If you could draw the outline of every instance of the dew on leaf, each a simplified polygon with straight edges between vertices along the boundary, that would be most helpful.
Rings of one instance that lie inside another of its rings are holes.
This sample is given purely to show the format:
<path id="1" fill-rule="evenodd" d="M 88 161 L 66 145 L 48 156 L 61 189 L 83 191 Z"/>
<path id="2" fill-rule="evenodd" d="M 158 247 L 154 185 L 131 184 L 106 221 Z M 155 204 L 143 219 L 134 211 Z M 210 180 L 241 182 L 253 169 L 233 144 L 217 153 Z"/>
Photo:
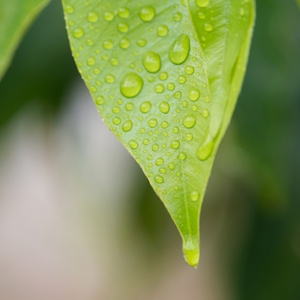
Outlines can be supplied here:
<path id="1" fill-rule="evenodd" d="M 119 7 L 118 13 L 119 17 L 124 18 L 128 18 L 130 13 L 129 9 L 125 7 L 121 7 L 120 9 Z"/>
<path id="2" fill-rule="evenodd" d="M 164 182 L 164 178 L 160 175 L 156 175 L 154 178 L 157 183 L 163 183 Z"/>
<path id="3" fill-rule="evenodd" d="M 137 149 L 138 147 L 138 143 L 134 140 L 130 140 L 129 142 L 129 146 L 133 149 Z"/>
<path id="4" fill-rule="evenodd" d="M 149 127 L 153 128 L 157 126 L 157 120 L 155 118 L 151 118 L 153 119 L 150 119 L 148 123 Z"/>
<path id="5" fill-rule="evenodd" d="M 161 124 L 162 129 L 163 128 L 167 128 L 169 125 L 167 121 L 163 121 Z"/>
<path id="6" fill-rule="evenodd" d="M 149 111 L 151 108 L 151 103 L 148 101 L 146 101 L 142 103 L 140 107 L 140 111 L 143 113 L 145 113 L 149 112 Z"/>
<path id="7" fill-rule="evenodd" d="M 174 93 L 176 94 L 174 95 L 176 99 L 180 99 L 182 94 L 180 93 L 182 92 L 178 91 Z"/>
<path id="8" fill-rule="evenodd" d="M 102 96 L 97 96 L 96 100 L 96 104 L 98 105 L 102 105 L 104 101 L 104 97 Z"/>
<path id="9" fill-rule="evenodd" d="M 112 112 L 116 114 L 120 112 L 120 107 L 119 106 L 115 106 L 112 108 Z"/>
<path id="10" fill-rule="evenodd" d="M 165 37 L 168 33 L 169 30 L 167 26 L 165 25 L 159 25 L 157 28 L 157 35 L 161 37 Z"/>
<path id="11" fill-rule="evenodd" d="M 116 80 L 115 79 L 114 75 L 110 74 L 109 74 L 105 76 L 105 81 L 108 83 L 112 83 Z"/>
<path id="12" fill-rule="evenodd" d="M 153 152 L 154 151 L 157 151 L 159 147 L 158 144 L 154 144 L 152 147 Z"/>
<path id="13" fill-rule="evenodd" d="M 168 167 L 170 170 L 173 170 L 175 167 L 174 163 L 170 163 Z"/>
<path id="14" fill-rule="evenodd" d="M 112 21 L 114 19 L 114 15 L 113 12 L 109 11 L 108 11 L 104 13 L 104 17 L 103 15 L 105 21 Z"/>
<path id="15" fill-rule="evenodd" d="M 123 123 L 122 128 L 123 131 L 126 132 L 130 131 L 132 128 L 133 124 L 131 120 L 127 120 L 127 121 Z"/>
<path id="16" fill-rule="evenodd" d="M 92 11 L 93 12 L 89 12 L 87 16 L 88 21 L 92 23 L 97 22 L 99 17 L 98 18 L 98 14 L 96 12 Z"/>
<path id="17" fill-rule="evenodd" d="M 125 108 L 127 111 L 131 111 L 134 107 L 133 103 L 129 102 L 131 103 L 127 103 L 125 106 Z"/>
<path id="18" fill-rule="evenodd" d="M 135 73 L 130 73 L 126 74 L 122 81 L 120 86 L 120 90 L 122 95 L 128 98 L 132 98 L 138 95 L 141 91 L 144 83 L 142 78 L 138 75 Z"/>
<path id="19" fill-rule="evenodd" d="M 184 160 L 186 159 L 186 154 L 184 152 L 180 152 L 177 157 L 179 158 L 177 159 Z"/>
<path id="20" fill-rule="evenodd" d="M 180 146 L 180 142 L 177 140 L 176 140 L 171 143 L 171 147 L 174 149 L 176 149 Z"/>
<path id="21" fill-rule="evenodd" d="M 164 162 L 163 157 L 162 159 L 161 157 L 156 160 L 156 165 L 159 166 L 163 164 Z"/>
<path id="22" fill-rule="evenodd" d="M 169 58 L 172 63 L 178 65 L 184 63 L 188 57 L 190 50 L 190 41 L 189 37 L 186 34 L 182 34 L 174 41 L 169 50 Z"/>
<path id="23" fill-rule="evenodd" d="M 111 65 L 115 66 L 118 65 L 118 59 L 114 57 L 113 57 L 110 59 Z"/>
<path id="24" fill-rule="evenodd" d="M 178 12 L 173 15 L 173 19 L 175 22 L 179 22 L 180 21 L 182 17 L 180 12 Z"/>
<path id="25" fill-rule="evenodd" d="M 162 93 L 164 90 L 164 85 L 162 84 L 157 84 L 155 87 L 155 92 L 158 93 Z"/>
<path id="26" fill-rule="evenodd" d="M 199 192 L 197 191 L 193 191 L 192 193 L 191 191 L 190 197 L 192 201 L 197 201 L 199 198 Z"/>
<path id="27" fill-rule="evenodd" d="M 208 109 L 204 109 L 202 114 L 203 116 L 203 117 L 207 118 L 209 115 L 209 110 Z"/>
<path id="28" fill-rule="evenodd" d="M 204 30 L 208 32 L 212 31 L 213 28 L 211 24 L 209 23 L 205 23 L 204 26 Z"/>
<path id="29" fill-rule="evenodd" d="M 163 72 L 159 75 L 159 79 L 163 81 L 167 79 L 168 77 L 168 73 L 167 72 Z"/>
<path id="30" fill-rule="evenodd" d="M 126 23 L 120 22 L 122 23 L 119 23 L 117 27 L 118 31 L 122 33 L 126 33 L 129 29 L 129 27 Z"/>
<path id="31" fill-rule="evenodd" d="M 185 67 L 185 73 L 188 75 L 190 75 L 194 73 L 194 67 L 189 65 Z"/>
<path id="32" fill-rule="evenodd" d="M 174 83 L 168 83 L 167 85 L 167 89 L 170 91 L 172 91 L 176 88 L 175 87 Z"/>
<path id="33" fill-rule="evenodd" d="M 160 168 L 159 171 L 160 173 L 164 174 L 168 171 L 164 168 Z"/>
<path id="34" fill-rule="evenodd" d="M 78 38 L 77 39 L 81 38 L 84 34 L 84 30 L 80 27 L 77 28 L 73 30 L 73 34 L 74 38 Z"/>
<path id="35" fill-rule="evenodd" d="M 186 82 L 186 77 L 184 75 L 180 75 L 180 77 L 179 75 L 177 79 L 178 83 L 180 83 L 182 84 Z"/>
<path id="36" fill-rule="evenodd" d="M 159 108 L 162 113 L 167 114 L 169 112 L 170 108 L 169 104 L 165 101 L 164 101 L 160 103 Z"/>
<path id="37" fill-rule="evenodd" d="M 87 65 L 89 66 L 93 66 L 95 63 L 96 62 L 94 57 L 89 57 L 87 60 Z"/>
<path id="38" fill-rule="evenodd" d="M 199 160 L 204 161 L 208 159 L 212 153 L 214 145 L 214 141 L 210 141 L 210 142 L 204 145 L 200 146 L 198 150 L 197 151 L 197 156 Z"/>
<path id="39" fill-rule="evenodd" d="M 200 93 L 198 89 L 192 88 L 189 92 L 189 98 L 191 101 L 195 101 L 199 99 L 200 95 Z"/>
<path id="40" fill-rule="evenodd" d="M 114 44 L 112 40 L 107 40 L 103 41 L 103 48 L 107 50 L 111 49 L 112 48 Z"/>
<path id="41" fill-rule="evenodd" d="M 144 47 L 147 43 L 148 42 L 144 39 L 141 39 L 137 40 L 137 45 L 140 47 Z"/>
<path id="42" fill-rule="evenodd" d="M 186 140 L 191 141 L 193 138 L 193 134 L 192 133 L 188 133 L 186 136 Z"/>
<path id="43" fill-rule="evenodd" d="M 196 117 L 193 115 L 190 115 L 186 116 L 183 120 L 183 125 L 187 128 L 189 129 L 195 126 L 196 122 Z"/>
<path id="44" fill-rule="evenodd" d="M 119 125 L 121 123 L 121 119 L 119 117 L 115 117 L 112 122 L 114 123 L 112 124 Z"/>
<path id="45" fill-rule="evenodd" d="M 209 0 L 196 0 L 196 2 L 197 6 L 202 8 L 203 7 L 207 7 L 209 4 Z"/>
<path id="46" fill-rule="evenodd" d="M 148 52 L 143 58 L 143 64 L 146 70 L 151 73 L 155 73 L 159 71 L 161 67 L 161 59 L 159 55 L 157 53 L 153 52 Z"/>
<path id="47" fill-rule="evenodd" d="M 70 4 L 68 4 L 65 6 L 65 10 L 68 14 L 72 14 L 74 11 L 74 7 Z"/>
<path id="48" fill-rule="evenodd" d="M 152 20 L 155 16 L 155 11 L 153 7 L 151 6 L 145 6 L 147 7 L 143 7 L 140 12 L 139 16 L 141 20 L 145 22 L 149 22 L 152 21 Z"/>

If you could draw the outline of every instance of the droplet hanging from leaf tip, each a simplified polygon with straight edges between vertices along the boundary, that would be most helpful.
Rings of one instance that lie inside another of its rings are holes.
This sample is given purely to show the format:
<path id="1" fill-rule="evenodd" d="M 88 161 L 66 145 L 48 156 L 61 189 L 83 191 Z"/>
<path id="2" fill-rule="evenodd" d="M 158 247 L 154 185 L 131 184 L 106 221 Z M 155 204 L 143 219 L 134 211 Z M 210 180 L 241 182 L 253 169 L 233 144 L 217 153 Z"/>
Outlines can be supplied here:
<path id="1" fill-rule="evenodd" d="M 197 268 L 198 262 L 199 264 L 200 250 L 199 239 L 195 236 L 192 237 L 190 236 L 186 237 L 184 237 L 183 242 L 183 249 L 184 257 L 187 263 L 196 268 Z"/>

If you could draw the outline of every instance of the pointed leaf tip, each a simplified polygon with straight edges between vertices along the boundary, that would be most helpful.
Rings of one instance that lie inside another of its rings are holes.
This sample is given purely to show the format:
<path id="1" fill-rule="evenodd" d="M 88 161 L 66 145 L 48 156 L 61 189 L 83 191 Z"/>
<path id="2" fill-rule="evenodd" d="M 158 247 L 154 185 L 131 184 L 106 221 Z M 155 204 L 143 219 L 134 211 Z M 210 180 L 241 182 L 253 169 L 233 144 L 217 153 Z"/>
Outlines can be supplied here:
<path id="1" fill-rule="evenodd" d="M 200 255 L 199 238 L 195 236 L 196 237 L 192 237 L 188 236 L 189 237 L 185 237 L 183 241 L 183 250 L 185 261 L 196 269 L 199 262 Z"/>

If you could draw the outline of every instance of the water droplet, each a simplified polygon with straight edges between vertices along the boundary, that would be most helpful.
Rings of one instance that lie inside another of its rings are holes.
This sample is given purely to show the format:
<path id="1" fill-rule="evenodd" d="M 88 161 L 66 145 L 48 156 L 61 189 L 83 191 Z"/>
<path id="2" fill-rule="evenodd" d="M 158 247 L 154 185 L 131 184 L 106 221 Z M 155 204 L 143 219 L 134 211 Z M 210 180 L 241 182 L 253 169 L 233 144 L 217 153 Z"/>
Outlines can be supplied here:
<path id="1" fill-rule="evenodd" d="M 104 97 L 102 96 L 97 96 L 96 100 L 96 104 L 98 105 L 102 105 L 104 102 Z"/>
<path id="2" fill-rule="evenodd" d="M 105 40 L 103 43 L 103 47 L 108 50 L 112 48 L 114 44 L 112 40 Z"/>
<path id="3" fill-rule="evenodd" d="M 73 37 L 76 38 L 80 38 L 84 35 L 84 31 L 81 27 L 77 27 L 79 28 L 74 29 L 73 33 Z"/>
<path id="4" fill-rule="evenodd" d="M 188 106 L 188 102 L 185 100 L 183 101 L 182 102 L 182 107 L 184 107 L 184 108 Z"/>
<path id="5" fill-rule="evenodd" d="M 106 74 L 105 81 L 108 83 L 112 83 L 116 80 L 115 79 L 114 75 L 110 74 L 108 74 L 107 76 Z"/>
<path id="6" fill-rule="evenodd" d="M 195 101 L 199 99 L 200 95 L 200 93 L 198 89 L 192 88 L 189 92 L 189 98 L 191 101 Z"/>
<path id="7" fill-rule="evenodd" d="M 159 71 L 161 67 L 161 60 L 160 56 L 156 53 L 152 52 L 148 52 L 143 58 L 143 64 L 146 70 L 151 73 L 155 73 Z"/>
<path id="8" fill-rule="evenodd" d="M 119 125 L 121 123 L 121 119 L 119 117 L 115 117 L 112 122 L 114 123 L 112 124 Z"/>
<path id="9" fill-rule="evenodd" d="M 245 15 L 245 11 L 244 8 L 240 8 L 240 12 L 239 10 L 240 16 L 244 16 Z"/>
<path id="10" fill-rule="evenodd" d="M 181 19 L 181 14 L 182 13 L 178 12 L 174 14 L 173 19 L 175 22 L 179 22 Z"/>
<path id="11" fill-rule="evenodd" d="M 164 162 L 163 158 L 158 158 L 156 161 L 156 165 L 159 166 L 163 164 Z"/>
<path id="12" fill-rule="evenodd" d="M 188 64 L 185 68 L 185 73 L 189 75 L 193 74 L 194 72 L 194 67 L 189 65 Z"/>
<path id="13" fill-rule="evenodd" d="M 193 137 L 192 133 L 188 133 L 186 136 L 186 140 L 190 141 L 191 139 L 192 141 Z"/>
<path id="14" fill-rule="evenodd" d="M 189 129 L 190 128 L 194 127 L 196 123 L 196 117 L 193 115 L 190 115 L 186 116 L 183 120 L 183 125 L 187 128 Z"/>
<path id="15" fill-rule="evenodd" d="M 157 126 L 157 120 L 153 118 L 154 119 L 150 119 L 148 123 L 149 127 L 153 128 Z"/>
<path id="16" fill-rule="evenodd" d="M 87 60 L 87 65 L 89 66 L 93 66 L 95 63 L 96 62 L 94 57 L 89 57 Z"/>
<path id="17" fill-rule="evenodd" d="M 117 27 L 119 32 L 124 33 L 126 33 L 129 29 L 128 25 L 126 23 L 120 22 L 122 23 L 119 23 Z"/>
<path id="18" fill-rule="evenodd" d="M 133 103 L 129 102 L 131 103 L 127 103 L 125 106 L 125 108 L 127 111 L 131 111 L 134 107 Z"/>
<path id="19" fill-rule="evenodd" d="M 163 37 L 167 35 L 169 30 L 167 26 L 165 25 L 159 25 L 157 28 L 157 34 L 158 36 Z"/>
<path id="20" fill-rule="evenodd" d="M 177 157 L 179 158 L 177 159 L 184 160 L 186 159 L 186 154 L 184 152 L 180 152 Z"/>
<path id="21" fill-rule="evenodd" d="M 87 16 L 88 20 L 88 21 L 92 23 L 97 22 L 98 18 L 98 14 L 95 12 L 89 12 Z"/>
<path id="22" fill-rule="evenodd" d="M 162 176 L 158 175 L 157 174 L 154 178 L 157 183 L 163 183 L 164 182 L 164 178 Z"/>
<path id="23" fill-rule="evenodd" d="M 140 47 L 144 47 L 147 43 L 148 42 L 144 39 L 140 39 L 137 41 L 137 45 Z"/>
<path id="24" fill-rule="evenodd" d="M 188 57 L 190 50 L 190 41 L 189 37 L 185 34 L 181 34 L 173 43 L 170 48 L 169 53 L 169 58 L 172 63 L 178 65 L 184 63 Z"/>
<path id="25" fill-rule="evenodd" d="M 167 72 L 163 72 L 159 75 L 159 79 L 163 81 L 167 79 L 168 77 L 168 73 Z"/>
<path id="26" fill-rule="evenodd" d="M 159 171 L 160 173 L 164 174 L 168 171 L 164 168 L 160 168 Z"/>
<path id="27" fill-rule="evenodd" d="M 128 38 L 124 38 L 120 40 L 119 44 L 122 49 L 126 49 L 130 46 L 130 42 Z"/>
<path id="28" fill-rule="evenodd" d="M 66 13 L 71 14 L 74 12 L 74 8 L 71 4 L 67 4 L 65 7 L 65 9 Z"/>
<path id="29" fill-rule="evenodd" d="M 169 104 L 165 101 L 164 101 L 160 103 L 159 108 L 162 113 L 167 114 L 169 112 L 170 108 Z"/>
<path id="30" fill-rule="evenodd" d="M 107 21 L 112 21 L 114 19 L 114 15 L 113 12 L 109 11 L 107 12 L 105 12 L 103 18 L 104 16 L 104 20 Z"/>
<path id="31" fill-rule="evenodd" d="M 169 169 L 173 170 L 175 167 L 174 163 L 170 163 L 168 167 Z"/>
<path id="32" fill-rule="evenodd" d="M 180 75 L 177 80 L 179 84 L 180 83 L 182 84 L 186 82 L 186 77 L 184 75 Z"/>
<path id="33" fill-rule="evenodd" d="M 120 86 L 120 90 L 122 95 L 128 98 L 132 98 L 138 95 L 141 91 L 144 83 L 142 78 L 138 75 L 135 73 L 130 73 L 126 74 L 122 81 Z"/>
<path id="34" fill-rule="evenodd" d="M 209 23 L 205 23 L 204 26 L 204 30 L 208 32 L 212 31 L 213 28 L 211 24 Z"/>
<path id="35" fill-rule="evenodd" d="M 209 0 L 196 0 L 196 3 L 198 7 L 207 7 L 209 4 Z"/>
<path id="36" fill-rule="evenodd" d="M 158 144 L 154 144 L 152 147 L 153 152 L 154 151 L 157 151 L 159 147 Z"/>
<path id="37" fill-rule="evenodd" d="M 129 146 L 133 149 L 137 149 L 138 147 L 138 143 L 134 140 L 130 140 L 129 142 Z"/>
<path id="38" fill-rule="evenodd" d="M 180 99 L 182 94 L 180 93 L 182 92 L 178 91 L 174 93 L 176 94 L 174 95 L 176 99 Z"/>
<path id="39" fill-rule="evenodd" d="M 149 143 L 149 139 L 144 139 L 143 142 L 144 145 L 148 145 Z"/>
<path id="40" fill-rule="evenodd" d="M 180 142 L 177 140 L 176 140 L 171 143 L 171 147 L 174 149 L 176 149 L 180 146 Z"/>
<path id="41" fill-rule="evenodd" d="M 209 110 L 208 109 L 204 109 L 202 114 L 203 116 L 203 117 L 207 118 L 209 115 Z"/>
<path id="42" fill-rule="evenodd" d="M 122 128 L 123 131 L 126 132 L 130 131 L 132 128 L 132 126 L 133 124 L 131 120 L 127 120 L 127 121 L 123 123 Z"/>
<path id="43" fill-rule="evenodd" d="M 169 125 L 167 121 L 163 121 L 161 124 L 162 129 L 163 128 L 167 128 Z"/>
<path id="44" fill-rule="evenodd" d="M 170 91 L 172 91 L 176 88 L 175 87 L 174 83 L 168 83 L 167 85 L 167 89 Z"/>
<path id="45" fill-rule="evenodd" d="M 114 66 L 118 65 L 118 59 L 114 57 L 113 56 L 110 60 L 111 64 Z"/>
<path id="46" fill-rule="evenodd" d="M 214 141 L 211 141 L 205 145 L 201 146 L 197 151 L 197 156 L 199 160 L 204 161 L 208 159 L 212 152 L 213 151 Z"/>
<path id="47" fill-rule="evenodd" d="M 193 191 L 190 195 L 190 197 L 192 201 L 197 201 L 199 197 L 199 192 L 197 191 Z"/>
<path id="48" fill-rule="evenodd" d="M 129 9 L 125 7 L 120 7 L 118 13 L 119 17 L 123 18 L 127 18 L 128 17 L 130 13 Z"/>
<path id="49" fill-rule="evenodd" d="M 176 125 L 173 130 L 173 131 L 175 134 L 179 132 L 179 129 Z"/>
<path id="50" fill-rule="evenodd" d="M 198 13 L 198 18 L 201 19 L 205 19 L 206 17 L 204 13 L 200 11 Z"/>
<path id="51" fill-rule="evenodd" d="M 151 108 L 151 103 L 148 101 L 144 102 L 143 102 L 140 107 L 140 111 L 143 113 L 145 113 L 149 112 L 149 111 Z"/>
<path id="52" fill-rule="evenodd" d="M 160 93 L 162 93 L 164 90 L 164 85 L 162 84 L 157 84 L 155 87 L 155 92 Z"/>
<path id="53" fill-rule="evenodd" d="M 143 8 L 142 9 L 139 15 L 140 19 L 145 22 L 149 22 L 152 21 L 152 20 L 155 16 L 155 12 L 154 8 L 150 6 L 147 6 Z"/>
<path id="54" fill-rule="evenodd" d="M 115 106 L 112 108 L 112 112 L 116 114 L 120 112 L 120 107 L 116 106 Z"/>

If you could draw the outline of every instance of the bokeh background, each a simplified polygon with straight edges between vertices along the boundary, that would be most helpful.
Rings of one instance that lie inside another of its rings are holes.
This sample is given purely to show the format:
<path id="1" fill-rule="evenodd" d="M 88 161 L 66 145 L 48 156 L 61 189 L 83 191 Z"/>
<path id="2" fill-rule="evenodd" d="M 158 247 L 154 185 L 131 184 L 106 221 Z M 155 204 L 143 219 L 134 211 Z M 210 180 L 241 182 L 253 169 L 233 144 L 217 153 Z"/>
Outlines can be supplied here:
<path id="1" fill-rule="evenodd" d="M 231 125 L 220 147 L 209 183 L 201 215 L 201 259 L 197 270 L 187 265 L 182 258 L 180 237 L 164 207 L 151 188 L 141 170 L 123 147 L 104 125 L 88 92 L 78 74 L 69 49 L 60 0 L 53 0 L 30 28 L 21 44 L 8 71 L 0 85 L 0 300 L 167 300 L 197 299 L 210 300 L 300 300 L 300 9 L 294 0 L 257 0 L 257 20 L 248 68 L 244 84 Z"/>

